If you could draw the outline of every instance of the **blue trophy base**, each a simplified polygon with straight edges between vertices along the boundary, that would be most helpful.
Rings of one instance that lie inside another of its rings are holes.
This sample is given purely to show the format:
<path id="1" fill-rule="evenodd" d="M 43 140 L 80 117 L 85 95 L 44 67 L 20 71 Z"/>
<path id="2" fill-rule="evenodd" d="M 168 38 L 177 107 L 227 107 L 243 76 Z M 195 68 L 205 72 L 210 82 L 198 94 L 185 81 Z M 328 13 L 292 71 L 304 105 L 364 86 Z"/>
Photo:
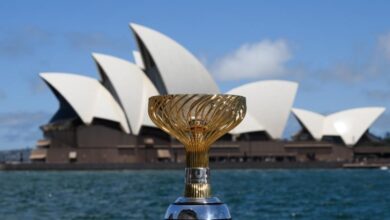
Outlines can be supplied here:
<path id="1" fill-rule="evenodd" d="M 166 212 L 164 220 L 187 220 L 191 219 L 204 220 L 231 220 L 230 212 L 226 204 L 222 203 L 219 199 L 215 197 L 207 198 L 195 198 L 179 197 L 174 203 L 169 206 Z"/>

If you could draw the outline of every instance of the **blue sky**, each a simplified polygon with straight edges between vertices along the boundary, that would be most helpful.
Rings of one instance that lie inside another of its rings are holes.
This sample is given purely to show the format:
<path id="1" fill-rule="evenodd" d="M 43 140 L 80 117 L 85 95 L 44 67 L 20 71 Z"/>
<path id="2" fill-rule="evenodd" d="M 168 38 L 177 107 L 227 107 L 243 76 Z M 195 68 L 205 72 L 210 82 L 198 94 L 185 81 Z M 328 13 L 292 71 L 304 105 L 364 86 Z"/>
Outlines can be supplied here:
<path id="1" fill-rule="evenodd" d="M 13 1 L 0 2 L 0 62 L 2 79 L 0 83 L 0 149 L 10 149 L 26 147 L 32 147 L 41 134 L 38 126 L 44 124 L 58 108 L 57 100 L 38 77 L 38 73 L 51 71 L 75 73 L 98 77 L 95 65 L 91 57 L 91 52 L 101 52 L 132 60 L 131 51 L 137 47 L 128 26 L 129 22 L 141 24 L 163 32 L 186 47 L 203 62 L 213 75 L 223 92 L 247 82 L 268 79 L 281 79 L 297 81 L 300 85 L 294 106 L 326 114 L 349 108 L 367 106 L 384 106 L 390 110 L 390 3 L 386 1 L 220 1 L 39 1 Z M 390 130 L 390 115 L 388 110 L 373 126 L 371 131 L 380 135 Z M 288 137 L 299 128 L 295 120 L 291 119 L 284 135 Z M 243 66 L 241 73 L 234 73 Z"/>

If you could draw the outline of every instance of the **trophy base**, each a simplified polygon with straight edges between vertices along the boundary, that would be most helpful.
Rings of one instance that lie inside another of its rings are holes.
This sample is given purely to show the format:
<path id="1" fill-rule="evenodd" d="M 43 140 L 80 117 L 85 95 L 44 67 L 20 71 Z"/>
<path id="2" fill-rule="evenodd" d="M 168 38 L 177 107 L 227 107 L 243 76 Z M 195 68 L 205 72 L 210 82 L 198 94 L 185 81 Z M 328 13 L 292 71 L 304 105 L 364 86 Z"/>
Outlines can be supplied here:
<path id="1" fill-rule="evenodd" d="M 230 212 L 226 204 L 222 203 L 219 199 L 215 197 L 207 198 L 195 198 L 179 197 L 174 203 L 169 206 L 166 212 L 164 219 L 167 220 L 187 220 L 191 219 L 204 220 L 231 220 Z"/>

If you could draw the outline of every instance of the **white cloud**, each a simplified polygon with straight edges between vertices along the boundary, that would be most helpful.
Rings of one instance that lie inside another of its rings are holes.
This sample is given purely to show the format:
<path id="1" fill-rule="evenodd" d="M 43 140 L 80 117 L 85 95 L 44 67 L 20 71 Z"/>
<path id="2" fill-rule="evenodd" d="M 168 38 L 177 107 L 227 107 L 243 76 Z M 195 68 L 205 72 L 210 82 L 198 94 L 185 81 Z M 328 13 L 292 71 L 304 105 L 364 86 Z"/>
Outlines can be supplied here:
<path id="1" fill-rule="evenodd" d="M 0 101 L 6 99 L 7 97 L 7 95 L 5 91 L 1 89 L 0 90 Z"/>
<path id="2" fill-rule="evenodd" d="M 235 51 L 216 61 L 216 62 L 212 67 L 212 71 L 218 79 L 223 80 L 253 79 L 255 79 L 273 76 L 271 77 L 279 76 L 286 73 L 286 64 L 292 57 L 290 50 L 285 40 L 278 40 L 274 41 L 268 40 L 264 40 L 259 42 L 250 44 L 245 44 L 243 45 Z"/>
<path id="3" fill-rule="evenodd" d="M 352 64 L 348 62 L 344 62 L 342 63 L 336 63 L 329 67 L 325 69 L 319 71 L 319 76 L 322 76 L 319 78 L 321 81 L 326 80 L 332 80 L 341 82 L 355 84 L 353 83 L 358 83 L 363 81 L 367 78 L 367 74 L 366 67 L 361 67 L 357 64 Z"/>
<path id="4" fill-rule="evenodd" d="M 378 37 L 373 48 L 369 48 L 368 50 L 362 50 L 362 48 L 358 46 L 357 48 L 359 52 L 355 53 L 351 57 L 347 57 L 343 60 L 337 63 L 332 63 L 326 68 L 319 70 L 320 74 L 320 80 L 334 80 L 339 82 L 356 84 L 359 83 L 364 83 L 369 81 L 380 80 L 390 80 L 389 70 L 390 66 L 390 31 L 389 33 L 383 34 Z M 379 93 L 376 93 L 375 96 L 379 98 Z M 372 93 L 371 96 L 374 96 Z"/>
<path id="5" fill-rule="evenodd" d="M 0 149 L 13 148 L 19 148 L 27 146 L 33 146 L 34 142 L 43 136 L 39 130 L 39 126 L 47 122 L 50 118 L 51 114 L 41 111 L 34 112 L 16 111 L 8 112 L 0 113 Z"/>
<path id="6" fill-rule="evenodd" d="M 380 50 L 386 58 L 390 60 L 390 33 L 389 33 L 379 36 L 378 41 L 378 46 Z"/>

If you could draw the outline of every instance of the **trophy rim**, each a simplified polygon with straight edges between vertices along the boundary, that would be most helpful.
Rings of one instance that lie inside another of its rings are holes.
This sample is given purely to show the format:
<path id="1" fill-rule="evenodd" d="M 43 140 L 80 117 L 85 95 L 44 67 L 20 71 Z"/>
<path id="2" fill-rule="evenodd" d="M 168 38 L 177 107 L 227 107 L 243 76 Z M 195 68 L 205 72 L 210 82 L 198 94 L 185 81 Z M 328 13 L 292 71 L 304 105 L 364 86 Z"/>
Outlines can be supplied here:
<path id="1" fill-rule="evenodd" d="M 246 100 L 246 97 L 241 95 L 231 94 L 222 94 L 216 93 L 218 94 L 204 93 L 175 93 L 171 94 L 157 95 L 151 96 L 150 95 L 149 100 L 161 97 L 161 98 L 165 97 L 182 96 L 189 96 L 193 95 L 200 96 L 211 96 L 228 97 L 232 97 L 232 96 Z"/>

